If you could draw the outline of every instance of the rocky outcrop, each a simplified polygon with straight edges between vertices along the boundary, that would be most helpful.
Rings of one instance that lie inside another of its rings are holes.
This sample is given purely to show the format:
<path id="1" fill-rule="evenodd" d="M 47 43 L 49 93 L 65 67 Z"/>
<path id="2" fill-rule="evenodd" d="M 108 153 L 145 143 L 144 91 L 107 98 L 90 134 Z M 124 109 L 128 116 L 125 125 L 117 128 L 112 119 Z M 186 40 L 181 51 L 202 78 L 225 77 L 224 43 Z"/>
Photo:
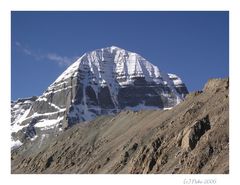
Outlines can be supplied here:
<path id="1" fill-rule="evenodd" d="M 101 116 L 97 118 L 89 123 L 75 125 L 55 138 L 51 138 L 43 145 L 37 149 L 26 150 L 23 146 L 17 149 L 12 151 L 12 173 L 151 173 L 172 174 L 220 173 L 220 174 L 229 173 L 229 97 L 228 95 L 229 83 L 228 79 L 212 79 L 206 85 L 203 91 L 189 94 L 185 100 L 170 110 L 165 110 L 123 111 L 114 116 Z"/>
<path id="2" fill-rule="evenodd" d="M 209 120 L 208 115 L 206 117 L 201 119 L 202 120 L 198 120 L 195 122 L 193 124 L 190 128 L 185 129 L 183 133 L 183 136 L 181 144 L 182 147 L 188 149 L 193 150 L 195 147 L 197 143 L 200 139 L 205 133 L 207 131 L 211 128 Z"/>

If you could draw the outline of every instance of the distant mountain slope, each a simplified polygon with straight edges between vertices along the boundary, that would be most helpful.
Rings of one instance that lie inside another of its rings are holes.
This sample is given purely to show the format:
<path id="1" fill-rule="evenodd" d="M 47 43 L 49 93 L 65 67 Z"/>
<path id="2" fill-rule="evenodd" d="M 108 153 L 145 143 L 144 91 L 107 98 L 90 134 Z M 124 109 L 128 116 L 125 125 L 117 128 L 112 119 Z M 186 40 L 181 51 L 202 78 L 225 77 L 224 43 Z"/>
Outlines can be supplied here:
<path id="1" fill-rule="evenodd" d="M 15 148 L 28 141 L 37 139 L 41 144 L 44 139 L 46 134 L 56 135 L 75 124 L 80 122 L 92 120 L 100 115 L 105 115 L 114 114 L 123 110 L 138 110 L 171 108 L 181 102 L 188 92 L 186 87 L 179 77 L 173 74 L 168 74 L 161 71 L 155 66 L 138 54 L 114 46 L 110 47 L 99 49 L 86 53 L 64 71 L 47 89 L 42 95 L 34 99 L 29 100 L 21 99 L 16 102 L 12 102 L 12 107 L 11 111 L 12 115 L 12 148 Z M 21 101 L 21 106 L 18 105 Z"/>
<path id="2" fill-rule="evenodd" d="M 228 79 L 211 79 L 205 86 L 203 90 L 198 92 L 187 95 L 185 100 L 170 110 L 147 110 L 136 112 L 128 110 L 120 113 L 115 116 L 101 116 L 89 123 L 77 124 L 67 130 L 55 138 L 50 138 L 42 145 L 35 145 L 28 150 L 23 146 L 16 150 L 12 151 L 12 173 L 212 173 L 229 173 L 229 99 L 228 95 L 229 83 Z"/>

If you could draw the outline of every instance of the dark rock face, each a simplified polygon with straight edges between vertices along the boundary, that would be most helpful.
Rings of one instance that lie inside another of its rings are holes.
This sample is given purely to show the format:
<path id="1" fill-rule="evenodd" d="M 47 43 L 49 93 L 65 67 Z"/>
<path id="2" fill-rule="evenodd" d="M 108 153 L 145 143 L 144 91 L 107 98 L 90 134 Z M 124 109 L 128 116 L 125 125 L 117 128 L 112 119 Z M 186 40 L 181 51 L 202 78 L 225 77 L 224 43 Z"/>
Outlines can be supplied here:
<path id="1" fill-rule="evenodd" d="M 200 120 L 196 122 L 191 130 L 189 140 L 189 145 L 191 149 L 194 149 L 197 143 L 200 139 L 203 134 L 211 128 L 209 120 L 208 115 L 206 117 L 201 120 Z"/>
<path id="2" fill-rule="evenodd" d="M 120 103 L 120 108 L 123 109 L 126 107 L 132 107 L 136 106 L 140 104 L 143 104 L 147 106 L 154 106 L 160 108 L 168 107 L 170 106 L 166 103 L 165 105 L 163 101 L 164 97 L 164 96 L 160 95 L 164 93 L 164 90 L 168 90 L 168 89 L 155 84 L 148 84 L 145 80 L 145 83 L 140 84 L 142 85 L 137 84 L 139 85 L 130 86 L 123 88 L 120 89 L 118 95 L 118 100 Z M 166 95 L 168 92 L 169 91 L 165 91 Z M 170 103 L 170 99 L 169 97 L 169 101 Z"/>
<path id="3" fill-rule="evenodd" d="M 112 99 L 109 88 L 107 87 L 101 87 L 99 93 L 98 92 L 99 103 L 99 107 L 104 110 L 105 109 L 114 109 L 117 107 L 115 107 L 113 102 Z"/>
<path id="4" fill-rule="evenodd" d="M 189 93 L 185 85 L 186 84 L 182 84 L 182 86 L 179 86 L 175 87 L 178 93 L 183 95 L 184 97 Z"/>

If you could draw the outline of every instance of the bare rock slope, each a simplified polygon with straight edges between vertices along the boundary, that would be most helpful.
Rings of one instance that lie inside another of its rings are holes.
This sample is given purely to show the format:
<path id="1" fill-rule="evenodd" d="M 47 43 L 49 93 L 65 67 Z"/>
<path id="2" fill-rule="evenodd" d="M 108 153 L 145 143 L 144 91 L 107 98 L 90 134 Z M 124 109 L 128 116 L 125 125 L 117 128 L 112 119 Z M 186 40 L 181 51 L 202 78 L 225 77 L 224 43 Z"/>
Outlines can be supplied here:
<path id="1" fill-rule="evenodd" d="M 229 173 L 229 99 L 228 97 L 229 79 L 212 79 L 207 83 L 202 91 L 197 92 L 187 95 L 185 100 L 170 110 L 151 110 L 135 112 L 131 111 L 121 112 L 115 116 L 103 116 L 99 117 L 93 121 L 75 125 L 58 136 L 53 138 L 39 148 L 35 145 L 31 151 L 26 150 L 22 147 L 12 151 L 12 173 L 159 173 L 163 174 L 168 173 Z"/>

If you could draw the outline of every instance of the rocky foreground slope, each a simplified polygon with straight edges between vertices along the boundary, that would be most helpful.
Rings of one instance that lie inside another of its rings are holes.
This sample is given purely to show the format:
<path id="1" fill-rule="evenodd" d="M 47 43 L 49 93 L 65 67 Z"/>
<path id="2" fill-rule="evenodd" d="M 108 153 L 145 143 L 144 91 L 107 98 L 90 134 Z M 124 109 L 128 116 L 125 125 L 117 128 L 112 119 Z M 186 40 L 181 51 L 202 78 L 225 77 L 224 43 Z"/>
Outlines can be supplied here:
<path id="1" fill-rule="evenodd" d="M 229 173 L 229 97 L 228 95 L 229 83 L 228 79 L 212 79 L 207 83 L 202 91 L 197 92 L 187 95 L 185 100 L 170 110 L 147 110 L 135 112 L 130 110 L 120 113 L 115 116 L 101 116 L 93 121 L 75 125 L 58 136 L 48 139 L 45 143 L 40 146 L 35 145 L 28 149 L 21 147 L 12 151 L 12 173 L 159 173 L 163 174 L 168 173 Z"/>

